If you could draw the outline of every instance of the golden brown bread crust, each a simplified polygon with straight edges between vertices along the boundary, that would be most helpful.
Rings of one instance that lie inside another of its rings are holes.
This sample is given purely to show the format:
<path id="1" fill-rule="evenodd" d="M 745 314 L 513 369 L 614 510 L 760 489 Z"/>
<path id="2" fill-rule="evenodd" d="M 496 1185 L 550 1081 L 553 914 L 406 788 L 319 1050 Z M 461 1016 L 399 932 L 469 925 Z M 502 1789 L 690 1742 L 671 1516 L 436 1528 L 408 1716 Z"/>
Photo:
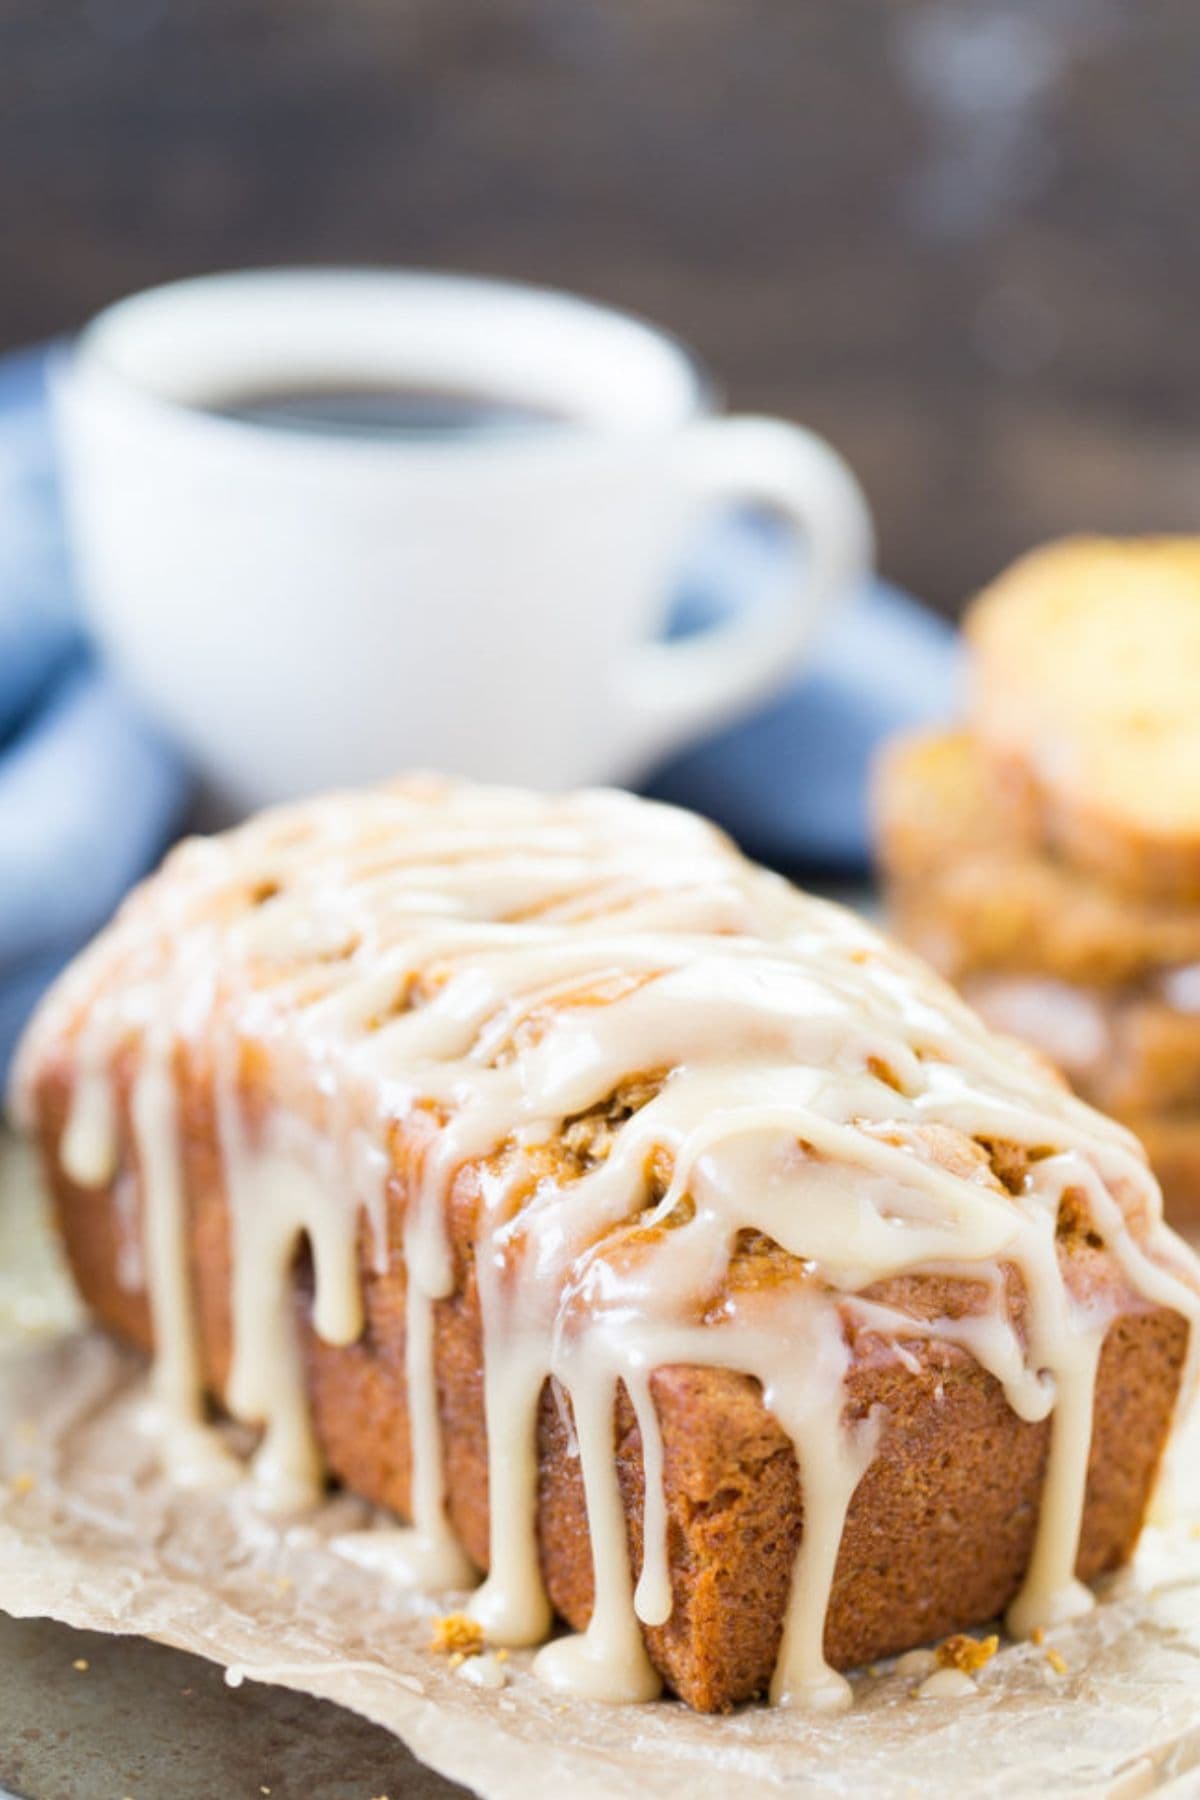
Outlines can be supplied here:
<path id="1" fill-rule="evenodd" d="M 826 1625 L 826 1654 L 843 1669 L 993 1618 L 1016 1593 L 1032 1541 L 1049 1426 L 1019 1421 L 996 1382 L 961 1351 L 913 1339 L 911 1369 L 871 1333 L 856 1337 L 848 1407 L 856 1413 L 887 1409 L 879 1450 L 851 1505 Z M 674 1367 L 657 1370 L 652 1385 L 663 1433 L 674 1610 L 667 1625 L 646 1631 L 651 1656 L 669 1686 L 696 1708 L 718 1711 L 765 1691 L 776 1657 L 803 1506 L 791 1444 L 748 1377 L 724 1370 Z M 1122 1285 L 1113 1263 L 1067 1220 L 1063 1245 L 1073 1286 L 1111 1290 L 1118 1311 L 1102 1355 L 1078 1573 L 1086 1580 L 1123 1562 L 1134 1545 L 1168 1428 L 1185 1351 L 1186 1325 L 1176 1314 L 1148 1306 Z M 297 1296 L 317 1435 L 333 1473 L 355 1490 L 404 1514 L 408 1507 L 410 1466 L 404 1371 L 405 1285 L 400 1233 L 402 1201 L 398 1182 L 390 1195 L 390 1269 L 381 1275 L 362 1259 L 367 1325 L 358 1344 L 331 1349 L 308 1329 L 305 1273 L 297 1269 Z M 480 1316 L 471 1257 L 474 1198 L 470 1176 L 455 1184 L 451 1217 L 459 1283 L 453 1298 L 437 1304 L 436 1355 L 449 1514 L 474 1559 L 487 1560 L 487 1486 Z M 56 1155 L 70 1089 L 67 1069 L 46 1073 L 38 1093 L 41 1144 L 68 1256 L 81 1292 L 103 1325 L 146 1349 L 153 1338 L 144 1294 L 122 1287 L 118 1272 L 121 1233 L 114 1193 L 81 1190 L 64 1177 Z M 206 1382 L 216 1396 L 224 1390 L 230 1351 L 228 1218 L 204 1078 L 181 1069 L 190 1253 Z M 564 1415 L 548 1387 L 543 1395 L 539 1434 L 539 1537 L 544 1578 L 556 1611 L 582 1628 L 591 1612 L 592 1567 L 582 1486 Z M 633 1565 L 640 1559 L 642 1473 L 637 1423 L 622 1396 L 615 1424 Z M 950 1282 L 910 1277 L 903 1299 L 928 1314 L 963 1303 Z M 755 1280 L 772 1279 L 772 1257 L 748 1258 Z"/>

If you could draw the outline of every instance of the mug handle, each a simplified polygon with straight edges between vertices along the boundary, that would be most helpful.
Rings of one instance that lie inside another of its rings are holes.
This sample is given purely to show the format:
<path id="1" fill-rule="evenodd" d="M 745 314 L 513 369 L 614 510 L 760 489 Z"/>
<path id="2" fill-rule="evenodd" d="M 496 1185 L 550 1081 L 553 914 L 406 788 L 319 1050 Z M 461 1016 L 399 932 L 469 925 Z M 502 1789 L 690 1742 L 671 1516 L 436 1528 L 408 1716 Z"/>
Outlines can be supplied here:
<path id="1" fill-rule="evenodd" d="M 805 565 L 793 578 L 790 590 L 776 605 L 753 610 L 693 637 L 674 642 L 649 642 L 636 647 L 623 673 L 622 689 L 639 755 L 648 761 L 704 728 L 717 725 L 786 684 L 815 628 L 838 595 L 854 588 L 872 565 L 873 533 L 865 497 L 847 465 L 827 443 L 802 427 L 770 417 L 728 416 L 697 422 L 685 435 L 682 446 L 683 476 L 700 515 L 741 502 L 765 504 L 795 525 L 809 550 Z"/>

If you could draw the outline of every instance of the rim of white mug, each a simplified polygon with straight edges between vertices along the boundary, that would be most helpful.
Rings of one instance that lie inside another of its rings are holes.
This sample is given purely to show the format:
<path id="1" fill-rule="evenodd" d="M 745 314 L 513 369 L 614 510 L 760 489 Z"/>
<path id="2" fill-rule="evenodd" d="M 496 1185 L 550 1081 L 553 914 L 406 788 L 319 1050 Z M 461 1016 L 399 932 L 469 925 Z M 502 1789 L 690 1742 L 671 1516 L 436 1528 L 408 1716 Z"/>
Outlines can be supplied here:
<path id="1" fill-rule="evenodd" d="M 355 458 L 558 446 L 597 438 L 674 431 L 715 409 L 715 389 L 698 357 L 677 337 L 634 314 L 556 288 L 449 271 L 363 266 L 302 266 L 240 270 L 189 277 L 140 291 L 107 306 L 87 323 L 60 359 L 55 379 L 70 390 L 95 390 L 134 419 L 174 421 L 223 444 L 262 447 L 264 439 L 288 456 Z M 234 401 L 265 381 L 268 386 L 322 379 L 347 382 L 387 379 L 470 385 L 514 402 L 566 409 L 566 423 L 553 431 L 519 428 L 493 433 L 400 433 L 386 437 L 289 432 L 212 410 L 221 400 Z M 486 378 L 465 355 L 454 373 L 410 352 L 381 369 L 375 348 L 387 337 L 387 325 L 367 346 L 360 333 L 346 337 L 346 307 L 359 307 L 361 320 L 390 303 L 458 308 L 462 316 L 450 323 L 467 345 L 470 313 L 487 307 L 511 328 L 517 313 L 525 330 L 524 351 L 542 382 L 496 376 L 494 362 Z M 574 333 L 576 371 L 581 349 L 607 336 L 627 359 L 626 405 L 609 374 L 598 388 L 595 412 L 550 384 L 567 365 L 546 354 L 554 328 Z M 269 316 L 277 332 L 281 302 L 302 302 L 306 312 L 282 350 L 245 335 Z M 213 346 L 206 367 L 197 373 L 194 346 L 223 331 L 225 350 Z M 176 360 L 186 351 L 180 332 L 191 332 L 191 373 Z M 636 381 L 638 367 L 652 373 L 657 364 L 658 389 Z M 326 308 L 320 335 L 314 327 L 316 305 Z M 236 356 L 229 351 L 232 332 L 241 333 Z M 542 332 L 535 349 L 528 334 L 540 326 Z M 329 315 L 341 308 L 340 328 Z"/>

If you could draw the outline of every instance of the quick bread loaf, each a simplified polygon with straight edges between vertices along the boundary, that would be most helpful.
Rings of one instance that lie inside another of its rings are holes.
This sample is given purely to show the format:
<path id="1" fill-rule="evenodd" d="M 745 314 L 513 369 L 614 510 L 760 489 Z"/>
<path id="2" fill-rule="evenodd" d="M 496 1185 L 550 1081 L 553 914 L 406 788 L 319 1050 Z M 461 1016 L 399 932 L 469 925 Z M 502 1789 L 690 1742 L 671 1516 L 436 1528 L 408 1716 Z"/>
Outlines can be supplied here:
<path id="1" fill-rule="evenodd" d="M 700 820 L 612 793 L 549 798 L 421 778 L 272 812 L 225 836 L 181 845 L 53 991 L 31 1025 L 16 1070 L 15 1110 L 39 1138 L 75 1277 L 102 1324 L 152 1351 L 164 1456 L 184 1482 L 239 1476 L 207 1423 L 208 1396 L 263 1431 L 250 1476 L 268 1507 L 311 1503 L 329 1473 L 412 1521 L 409 1531 L 369 1534 L 364 1551 L 437 1588 L 488 1575 L 469 1603 L 494 1643 L 542 1643 L 558 1615 L 577 1633 L 546 1642 L 534 1666 L 562 1689 L 609 1699 L 650 1698 L 663 1683 L 694 1706 L 716 1711 L 766 1691 L 781 1704 L 840 1707 L 849 1694 L 839 1670 L 1006 1612 L 1017 1633 L 1052 1624 L 1092 1603 L 1084 1583 L 1131 1554 L 1189 1359 L 1200 1279 L 1190 1255 L 1162 1223 L 1159 1192 L 1134 1139 L 1081 1103 L 1029 1052 L 992 1034 L 937 978 L 858 919 L 753 866 Z"/>

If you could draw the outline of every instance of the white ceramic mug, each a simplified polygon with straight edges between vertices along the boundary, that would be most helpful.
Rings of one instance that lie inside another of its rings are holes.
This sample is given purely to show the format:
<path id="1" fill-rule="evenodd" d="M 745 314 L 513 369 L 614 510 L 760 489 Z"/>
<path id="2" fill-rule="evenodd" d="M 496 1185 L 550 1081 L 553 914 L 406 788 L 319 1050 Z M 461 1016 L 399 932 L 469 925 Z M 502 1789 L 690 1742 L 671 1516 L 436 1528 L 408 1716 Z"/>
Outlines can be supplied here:
<path id="1" fill-rule="evenodd" d="M 810 432 L 777 420 L 718 416 L 696 364 L 677 343 L 637 320 L 560 293 L 456 276 L 363 270 L 280 270 L 202 277 L 124 299 L 87 326 L 60 371 L 57 392 L 69 514 L 85 605 L 106 654 L 227 802 L 238 808 L 418 765 L 543 787 L 632 779 L 675 746 L 744 709 L 788 678 L 826 607 L 859 580 L 869 559 L 870 529 L 860 490 L 840 459 Z M 551 410 L 569 423 L 544 429 L 371 438 L 292 432 L 203 410 L 236 395 L 319 384 L 440 387 Z M 786 598 L 678 643 L 658 641 L 684 550 L 705 514 L 738 501 L 762 502 L 792 520 L 808 546 Z"/>

